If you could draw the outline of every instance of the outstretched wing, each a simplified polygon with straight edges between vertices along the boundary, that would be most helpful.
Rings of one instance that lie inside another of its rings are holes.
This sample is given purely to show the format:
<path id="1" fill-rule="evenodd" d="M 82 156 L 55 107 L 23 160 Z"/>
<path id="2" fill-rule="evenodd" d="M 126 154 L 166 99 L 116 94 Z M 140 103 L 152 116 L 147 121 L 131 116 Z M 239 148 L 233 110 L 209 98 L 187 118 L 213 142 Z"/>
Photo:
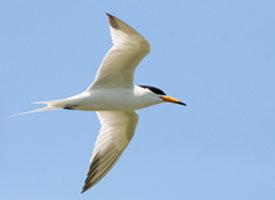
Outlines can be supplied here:
<path id="1" fill-rule="evenodd" d="M 139 63 L 150 50 L 150 46 L 147 40 L 134 29 L 119 19 L 109 14 L 107 14 L 109 20 L 109 24 L 111 35 L 113 45 L 106 55 L 101 64 L 97 73 L 95 80 L 88 88 L 89 91 L 95 88 L 110 88 L 119 87 L 128 88 L 133 86 L 133 80 L 134 72 L 136 68 Z"/>
<path id="2" fill-rule="evenodd" d="M 84 192 L 98 182 L 112 167 L 118 159 L 128 144 L 132 137 L 134 133 L 137 123 L 138 119 L 138 115 L 133 111 L 101 111 L 97 113 L 101 126 L 99 134 L 96 141 L 92 156 L 89 169 L 82 192 Z"/>

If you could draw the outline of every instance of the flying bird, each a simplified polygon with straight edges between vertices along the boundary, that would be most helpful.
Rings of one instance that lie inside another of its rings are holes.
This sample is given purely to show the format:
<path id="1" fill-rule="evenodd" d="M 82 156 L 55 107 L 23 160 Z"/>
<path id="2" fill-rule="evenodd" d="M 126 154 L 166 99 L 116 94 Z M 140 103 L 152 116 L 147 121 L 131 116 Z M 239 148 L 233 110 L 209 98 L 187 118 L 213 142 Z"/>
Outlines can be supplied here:
<path id="1" fill-rule="evenodd" d="M 135 110 L 162 103 L 167 102 L 178 104 L 186 106 L 186 104 L 176 98 L 166 95 L 162 90 L 152 86 L 142 85 L 136 85 L 133 83 L 135 70 L 140 61 L 150 52 L 150 44 L 146 39 L 133 28 L 113 15 L 107 13 L 112 42 L 112 46 L 107 53 L 100 66 L 94 80 L 86 90 L 79 94 L 63 99 L 37 102 L 47 106 L 31 111 L 20 114 L 59 109 L 90 111 L 96 111 L 97 116 L 101 125 L 92 154 L 86 180 L 82 189 L 82 193 L 84 192 L 101 180 L 117 161 L 133 136 L 138 122 L 138 116 Z"/>

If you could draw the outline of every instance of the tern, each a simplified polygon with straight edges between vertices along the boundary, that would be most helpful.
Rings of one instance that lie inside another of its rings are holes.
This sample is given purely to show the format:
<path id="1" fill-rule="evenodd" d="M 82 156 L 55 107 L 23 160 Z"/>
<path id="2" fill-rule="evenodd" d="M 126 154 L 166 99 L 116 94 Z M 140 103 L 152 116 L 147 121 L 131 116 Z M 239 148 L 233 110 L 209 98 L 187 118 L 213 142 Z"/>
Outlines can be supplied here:
<path id="1" fill-rule="evenodd" d="M 140 61 L 150 52 L 150 44 L 146 39 L 133 28 L 113 15 L 107 13 L 112 42 L 112 46 L 107 53 L 100 66 L 96 75 L 95 79 L 89 87 L 82 93 L 63 99 L 37 102 L 47 106 L 29 112 L 21 113 L 22 114 L 51 110 L 61 109 L 87 111 L 96 111 L 96 113 L 101 125 L 92 154 L 86 180 L 82 189 L 82 193 L 89 189 L 105 176 L 108 171 L 112 168 L 121 155 L 133 136 L 138 122 L 138 116 L 135 110 L 162 103 L 167 102 L 178 104 L 186 106 L 186 104 L 176 98 L 166 95 L 162 90 L 152 86 L 144 85 L 136 85 L 133 83 L 135 70 Z"/>

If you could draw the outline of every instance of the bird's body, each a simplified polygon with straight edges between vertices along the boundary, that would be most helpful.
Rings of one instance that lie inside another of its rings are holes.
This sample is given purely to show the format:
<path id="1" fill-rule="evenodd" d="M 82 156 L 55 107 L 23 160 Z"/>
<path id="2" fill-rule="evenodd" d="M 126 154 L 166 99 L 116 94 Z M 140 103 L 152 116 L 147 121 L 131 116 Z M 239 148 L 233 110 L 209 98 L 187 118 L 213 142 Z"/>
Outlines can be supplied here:
<path id="1" fill-rule="evenodd" d="M 77 95 L 65 99 L 37 102 L 48 106 L 26 113 L 49 110 L 62 109 L 88 111 L 96 111 L 98 117 L 100 122 L 101 126 L 92 155 L 89 169 L 82 192 L 85 191 L 95 184 L 108 172 L 118 159 L 123 151 L 126 147 L 133 136 L 138 120 L 138 116 L 135 110 L 165 102 L 170 102 L 185 105 L 184 103 L 172 97 L 168 96 L 161 90 L 152 86 L 136 85 L 133 82 L 135 69 L 144 56 L 150 52 L 150 46 L 148 41 L 134 29 L 114 16 L 107 14 L 109 19 L 110 29 L 113 45 L 104 58 L 100 66 L 94 81 L 85 91 Z"/>
<path id="2" fill-rule="evenodd" d="M 139 86 L 135 86 L 131 88 L 118 88 L 112 89 L 108 88 L 104 89 L 95 89 L 91 91 L 85 91 L 79 94 L 65 99 L 53 101 L 48 102 L 48 104 L 53 106 L 60 107 L 67 109 L 87 111 L 106 111 L 110 110 L 117 111 L 124 111 L 135 110 L 150 106 L 156 104 L 160 103 L 163 101 L 157 97 L 149 91 Z"/>

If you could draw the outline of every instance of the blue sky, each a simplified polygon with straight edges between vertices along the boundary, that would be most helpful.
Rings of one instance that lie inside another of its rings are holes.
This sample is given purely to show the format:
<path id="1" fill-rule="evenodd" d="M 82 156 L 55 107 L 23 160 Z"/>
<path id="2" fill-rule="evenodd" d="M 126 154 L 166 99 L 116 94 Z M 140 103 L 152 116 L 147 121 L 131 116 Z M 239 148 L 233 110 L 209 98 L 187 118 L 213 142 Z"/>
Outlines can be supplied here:
<path id="1" fill-rule="evenodd" d="M 36 1 L 32 0 L 20 1 L 0 1 L 0 88 L 1 92 L 0 127 L 0 199 L 12 200 L 19 199 L 38 200 L 112 199 L 150 199 L 229 200 L 258 199 L 273 200 L 275 195 L 275 63 L 275 1 L 236 0 L 154 1 L 137 0 L 129 1 L 90 1 L 86 0 L 74 1 Z M 6 118 L 12 114 L 36 108 L 33 101 L 61 98 L 76 94 L 85 89 L 93 79 L 100 62 L 111 43 L 105 12 L 112 13 L 133 26 L 151 42 L 152 50 L 139 66 L 135 79 L 136 83 L 156 86 L 162 89 L 168 94 L 180 98 L 188 104 L 187 108 L 169 104 L 159 105 L 139 111 L 140 119 L 134 138 L 117 164 L 101 182 L 84 194 L 80 193 L 86 174 L 92 149 L 99 127 L 98 121 L 94 113 L 71 111 L 61 111 L 42 113 L 14 118 Z"/>

